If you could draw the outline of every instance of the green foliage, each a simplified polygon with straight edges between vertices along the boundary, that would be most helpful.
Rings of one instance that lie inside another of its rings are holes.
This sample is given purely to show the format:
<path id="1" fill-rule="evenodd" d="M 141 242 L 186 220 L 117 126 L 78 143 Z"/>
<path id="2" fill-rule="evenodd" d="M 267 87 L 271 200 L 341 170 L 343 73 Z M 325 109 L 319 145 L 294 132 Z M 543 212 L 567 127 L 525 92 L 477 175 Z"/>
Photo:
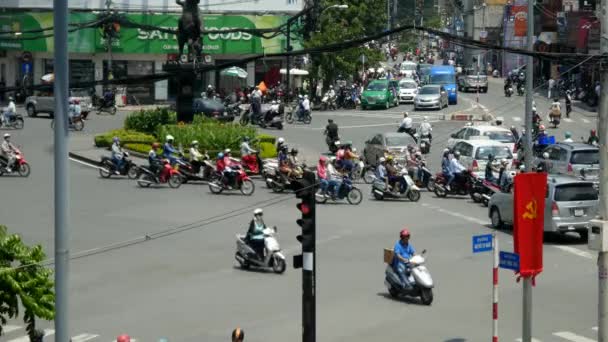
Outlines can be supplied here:
<path id="1" fill-rule="evenodd" d="M 118 137 L 123 145 L 130 143 L 147 144 L 149 147 L 156 139 L 155 137 L 149 134 L 139 132 L 131 130 L 118 129 L 99 134 L 94 137 L 94 142 L 96 147 L 108 147 L 112 145 L 113 141 L 113 137 Z"/>
<path id="2" fill-rule="evenodd" d="M 255 138 L 256 145 L 260 153 L 260 158 L 264 159 L 267 158 L 273 158 L 277 156 L 276 143 L 276 137 L 271 135 L 261 134 Z"/>
<path id="3" fill-rule="evenodd" d="M 197 140 L 201 149 L 209 151 L 220 151 L 226 148 L 230 149 L 236 153 L 239 149 L 242 141 L 245 136 L 252 138 L 256 137 L 256 131 L 253 127 L 234 124 L 225 124 L 215 121 L 205 121 L 197 124 L 187 125 L 169 125 L 161 126 L 157 132 L 157 137 L 163 137 L 167 135 L 172 135 L 175 139 L 175 146 L 182 145 L 186 150 L 193 140 Z"/>
<path id="4" fill-rule="evenodd" d="M 352 0 L 323 0 L 320 8 L 336 4 L 348 4 L 348 9 L 329 9 L 322 12 L 319 23 L 318 32 L 312 35 L 311 39 L 304 44 L 306 48 L 323 46 L 337 42 L 360 38 L 367 35 L 376 34 L 384 30 L 386 23 L 386 1 Z M 343 50 L 338 52 L 326 53 L 314 56 L 311 75 L 317 75 L 325 81 L 325 86 L 332 84 L 339 75 L 346 77 L 356 74 L 361 68 L 360 55 L 364 54 L 367 58 L 366 66 L 375 67 L 384 58 L 381 51 L 368 49 L 362 46 Z"/>
<path id="5" fill-rule="evenodd" d="M 128 150 L 141 153 L 146 154 L 151 150 L 151 146 L 150 144 L 132 143 L 128 143 L 123 145 L 124 148 Z M 158 153 L 162 153 L 162 148 L 160 148 Z"/>
<path id="6" fill-rule="evenodd" d="M 166 108 L 155 108 L 157 109 L 143 110 L 129 114 L 126 118 L 124 124 L 124 128 L 128 130 L 133 130 L 150 134 L 154 134 L 161 125 L 174 124 L 178 123 L 176 113 Z"/>
<path id="7" fill-rule="evenodd" d="M 46 257 L 40 245 L 30 247 L 24 244 L 19 235 L 14 234 L 9 235 L 5 226 L 0 225 L 0 335 L 2 335 L 2 325 L 6 324 L 7 320 L 19 316 L 19 309 L 23 308 L 23 319 L 26 324 L 26 329 L 31 340 L 35 340 L 36 336 L 40 333 L 36 328 L 36 319 L 41 318 L 49 321 L 54 319 L 55 311 L 55 295 L 53 291 L 52 270 L 39 265 Z"/>

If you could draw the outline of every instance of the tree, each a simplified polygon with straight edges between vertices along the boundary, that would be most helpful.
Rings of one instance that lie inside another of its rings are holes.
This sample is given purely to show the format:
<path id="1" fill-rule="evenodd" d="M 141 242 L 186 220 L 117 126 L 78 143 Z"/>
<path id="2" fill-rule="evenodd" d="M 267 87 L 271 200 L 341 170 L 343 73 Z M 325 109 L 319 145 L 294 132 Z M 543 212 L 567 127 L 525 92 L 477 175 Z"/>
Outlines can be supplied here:
<path id="1" fill-rule="evenodd" d="M 26 329 L 31 341 L 41 341 L 41 332 L 36 329 L 36 319 L 54 320 L 55 311 L 55 303 L 54 284 L 52 280 L 53 271 L 39 264 L 46 258 L 41 245 L 31 247 L 24 244 L 19 235 L 15 234 L 9 235 L 5 226 L 0 225 L 0 335 L 2 335 L 2 326 L 6 324 L 8 319 L 18 317 L 20 308 L 24 308 L 23 319 L 26 324 Z"/>
<path id="2" fill-rule="evenodd" d="M 345 4 L 349 6 L 346 10 L 334 8 L 323 11 L 318 19 L 317 32 L 313 32 L 310 39 L 303 44 L 307 49 L 332 44 L 379 33 L 386 29 L 386 2 L 382 0 L 348 0 L 344 1 L 336 0 L 323 0 L 320 7 L 325 8 L 332 5 Z M 366 66 L 374 66 L 383 59 L 382 52 L 361 46 L 354 46 L 344 50 L 314 55 L 311 70 L 311 77 L 320 76 L 324 81 L 325 88 L 340 76 L 344 77 L 355 76 L 362 66 L 360 56 L 365 55 L 367 59 Z M 312 81 L 313 85 L 317 82 Z"/>

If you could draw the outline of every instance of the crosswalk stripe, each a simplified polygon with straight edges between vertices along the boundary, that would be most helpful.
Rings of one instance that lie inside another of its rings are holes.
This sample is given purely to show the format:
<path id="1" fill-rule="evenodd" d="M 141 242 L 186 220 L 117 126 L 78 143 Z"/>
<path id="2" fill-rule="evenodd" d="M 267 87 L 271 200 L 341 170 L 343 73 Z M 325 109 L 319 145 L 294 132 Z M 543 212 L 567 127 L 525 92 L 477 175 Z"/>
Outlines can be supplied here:
<path id="1" fill-rule="evenodd" d="M 533 342 L 541 342 L 543 341 L 533 338 L 530 340 Z M 517 342 L 521 342 L 524 340 L 521 338 L 516 339 Z"/>
<path id="2" fill-rule="evenodd" d="M 90 334 L 81 334 L 71 338 L 71 342 L 83 342 L 91 340 L 99 336 L 100 335 Z"/>
<path id="3" fill-rule="evenodd" d="M 598 327 L 592 327 L 592 330 L 597 331 L 598 331 Z"/>
<path id="4" fill-rule="evenodd" d="M 573 120 L 569 118 L 564 118 L 562 119 L 566 122 L 573 122 Z"/>
<path id="5" fill-rule="evenodd" d="M 523 120 L 519 117 L 513 117 L 513 120 L 517 122 L 521 121 Z"/>
<path id="6" fill-rule="evenodd" d="M 30 341 L 29 336 L 26 335 L 15 339 L 10 340 L 7 342 L 28 342 Z M 55 334 L 55 331 L 51 329 L 44 329 L 44 337 L 47 337 Z"/>
<path id="7" fill-rule="evenodd" d="M 555 332 L 557 333 L 553 333 L 553 335 L 573 342 L 596 342 L 595 340 L 591 339 L 569 332 Z"/>
<path id="8" fill-rule="evenodd" d="M 22 328 L 21 326 L 10 325 L 2 326 L 3 334 L 7 334 L 14 331 L 18 330 Z"/>
<path id="9" fill-rule="evenodd" d="M 590 123 L 590 121 L 588 119 L 582 118 L 582 121 L 585 123 Z"/>

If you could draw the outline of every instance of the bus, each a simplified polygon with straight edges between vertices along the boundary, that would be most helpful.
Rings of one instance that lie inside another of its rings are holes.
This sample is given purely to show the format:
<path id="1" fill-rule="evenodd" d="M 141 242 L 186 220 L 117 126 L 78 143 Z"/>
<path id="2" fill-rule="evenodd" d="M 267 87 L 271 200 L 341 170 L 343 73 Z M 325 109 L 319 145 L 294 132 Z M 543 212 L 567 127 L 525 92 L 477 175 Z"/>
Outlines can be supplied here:
<path id="1" fill-rule="evenodd" d="M 457 93 L 456 74 L 455 70 L 453 66 L 433 66 L 430 71 L 428 84 L 434 84 L 441 85 L 445 88 L 448 93 L 448 100 L 449 104 L 457 104 Z"/>

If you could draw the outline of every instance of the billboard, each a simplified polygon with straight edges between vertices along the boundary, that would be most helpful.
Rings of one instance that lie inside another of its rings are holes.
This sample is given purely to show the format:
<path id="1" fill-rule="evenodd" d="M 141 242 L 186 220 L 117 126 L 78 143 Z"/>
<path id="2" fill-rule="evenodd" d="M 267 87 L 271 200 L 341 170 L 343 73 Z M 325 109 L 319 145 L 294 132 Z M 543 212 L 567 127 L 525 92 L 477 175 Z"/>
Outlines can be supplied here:
<path id="1" fill-rule="evenodd" d="M 267 12 L 278 13 L 293 13 L 298 12 L 303 9 L 305 0 L 241 0 L 237 1 L 233 0 L 199 0 L 199 7 L 202 13 L 223 13 L 227 12 L 240 13 L 263 13 Z M 112 8 L 116 10 L 126 10 L 148 12 L 181 12 L 181 7 L 176 4 L 175 0 L 113 0 L 112 4 Z M 2 8 L 30 9 L 53 9 L 53 2 L 48 0 L 21 0 L 17 1 L 3 1 Z M 68 0 L 68 9 L 106 10 L 106 0 Z"/>
<path id="2" fill-rule="evenodd" d="M 525 37 L 527 34 L 527 5 L 525 6 L 512 6 L 511 11 L 514 17 L 514 36 L 519 37 Z"/>

